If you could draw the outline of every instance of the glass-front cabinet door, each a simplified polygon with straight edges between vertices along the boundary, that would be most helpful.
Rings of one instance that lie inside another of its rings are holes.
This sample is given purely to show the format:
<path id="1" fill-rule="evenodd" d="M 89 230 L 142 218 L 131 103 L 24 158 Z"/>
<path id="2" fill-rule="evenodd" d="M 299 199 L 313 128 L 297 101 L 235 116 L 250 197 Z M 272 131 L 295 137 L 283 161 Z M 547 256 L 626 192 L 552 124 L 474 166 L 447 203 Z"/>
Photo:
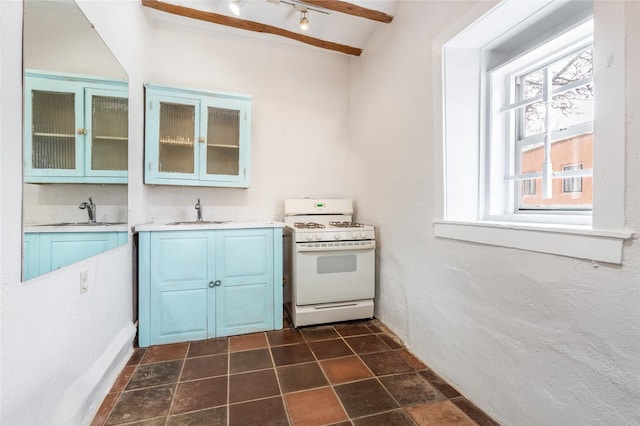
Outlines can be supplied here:
<path id="1" fill-rule="evenodd" d="M 27 72 L 25 76 L 25 182 L 32 183 L 127 183 L 128 125 L 128 93 L 126 83 L 103 80 L 88 77 Z"/>
<path id="2" fill-rule="evenodd" d="M 190 90 L 147 84 L 146 88 L 145 175 L 145 183 L 172 185 L 249 187 L 250 111 L 250 98 L 241 96 Z"/>
<path id="3" fill-rule="evenodd" d="M 87 146 L 89 151 L 85 157 L 85 171 L 88 176 L 120 176 L 128 170 L 128 101 L 127 96 L 114 90 L 94 89 L 87 89 L 85 95 L 90 108 L 86 110 L 85 123 L 91 123 L 87 128 L 86 138 L 89 142 Z"/>
<path id="4" fill-rule="evenodd" d="M 25 128 L 27 133 L 25 147 L 25 166 L 28 176 L 33 178 L 63 176 L 69 177 L 82 176 L 82 171 L 78 169 L 77 164 L 83 159 L 83 129 L 77 121 L 82 120 L 82 89 L 73 84 L 66 84 L 60 83 L 54 90 L 49 81 L 41 81 L 27 80 L 26 84 L 28 88 L 25 103 L 27 114 L 25 114 Z"/>

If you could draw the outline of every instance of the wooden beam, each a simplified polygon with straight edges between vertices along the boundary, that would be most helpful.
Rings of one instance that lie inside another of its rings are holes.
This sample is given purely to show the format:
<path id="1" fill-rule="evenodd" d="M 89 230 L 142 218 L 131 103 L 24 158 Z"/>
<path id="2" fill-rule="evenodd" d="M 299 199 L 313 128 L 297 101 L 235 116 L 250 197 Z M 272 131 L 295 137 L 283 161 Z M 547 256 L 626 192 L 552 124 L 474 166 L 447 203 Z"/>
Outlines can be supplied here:
<path id="1" fill-rule="evenodd" d="M 283 37 L 288 38 L 321 48 L 356 56 L 361 56 L 362 49 L 319 39 L 258 22 L 250 21 L 215 13 L 199 10 L 155 0 L 141 0 L 143 6 L 172 14 L 213 23 L 245 30 L 262 33 L 277 35 Z"/>
<path id="2" fill-rule="evenodd" d="M 319 7 L 324 9 L 338 12 L 381 22 L 386 23 L 391 23 L 394 17 L 392 16 L 380 11 L 366 8 L 352 3 L 336 0 L 300 0 L 301 3 Z"/>

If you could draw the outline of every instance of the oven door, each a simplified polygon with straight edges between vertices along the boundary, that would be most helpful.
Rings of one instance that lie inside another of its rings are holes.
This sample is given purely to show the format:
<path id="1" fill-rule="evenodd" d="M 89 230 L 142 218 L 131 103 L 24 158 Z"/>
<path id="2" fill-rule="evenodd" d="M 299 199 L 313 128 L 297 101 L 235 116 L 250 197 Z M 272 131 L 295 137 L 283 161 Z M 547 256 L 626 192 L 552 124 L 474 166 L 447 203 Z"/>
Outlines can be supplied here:
<path id="1" fill-rule="evenodd" d="M 343 242 L 332 244 L 295 244 L 294 262 L 294 294 L 296 305 L 308 305 L 367 299 L 373 299 L 375 294 L 375 241 L 349 243 Z"/>

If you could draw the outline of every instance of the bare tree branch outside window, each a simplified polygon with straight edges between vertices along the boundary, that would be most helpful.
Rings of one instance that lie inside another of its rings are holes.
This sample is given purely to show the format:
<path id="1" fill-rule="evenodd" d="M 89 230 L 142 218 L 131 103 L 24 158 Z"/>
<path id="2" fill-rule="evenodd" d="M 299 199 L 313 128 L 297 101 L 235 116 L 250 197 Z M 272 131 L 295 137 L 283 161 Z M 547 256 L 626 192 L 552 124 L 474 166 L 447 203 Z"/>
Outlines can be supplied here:
<path id="1" fill-rule="evenodd" d="M 551 103 L 552 117 L 552 129 L 559 129 L 578 122 L 591 120 L 591 117 L 584 117 L 591 108 L 594 96 L 593 84 L 586 84 L 552 97 Z M 582 80 L 593 75 L 592 47 L 548 65 L 552 75 L 552 84 L 555 89 L 573 82 Z M 524 108 L 524 137 L 544 133 L 545 106 L 543 102 L 536 102 L 528 105 Z M 522 99 L 528 99 L 542 93 L 544 82 L 544 72 L 540 69 L 521 77 L 522 93 Z"/>

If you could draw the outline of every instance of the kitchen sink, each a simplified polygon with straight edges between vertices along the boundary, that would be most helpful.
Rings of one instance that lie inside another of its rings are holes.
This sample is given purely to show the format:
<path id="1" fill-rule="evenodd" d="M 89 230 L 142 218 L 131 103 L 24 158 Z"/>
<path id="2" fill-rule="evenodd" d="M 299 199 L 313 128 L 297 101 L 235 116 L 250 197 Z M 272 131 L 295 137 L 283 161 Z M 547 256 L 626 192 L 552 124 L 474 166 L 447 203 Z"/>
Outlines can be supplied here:
<path id="1" fill-rule="evenodd" d="M 169 225 L 201 225 L 220 224 L 225 224 L 231 222 L 229 221 L 179 221 L 177 222 L 173 222 L 166 224 Z"/>

